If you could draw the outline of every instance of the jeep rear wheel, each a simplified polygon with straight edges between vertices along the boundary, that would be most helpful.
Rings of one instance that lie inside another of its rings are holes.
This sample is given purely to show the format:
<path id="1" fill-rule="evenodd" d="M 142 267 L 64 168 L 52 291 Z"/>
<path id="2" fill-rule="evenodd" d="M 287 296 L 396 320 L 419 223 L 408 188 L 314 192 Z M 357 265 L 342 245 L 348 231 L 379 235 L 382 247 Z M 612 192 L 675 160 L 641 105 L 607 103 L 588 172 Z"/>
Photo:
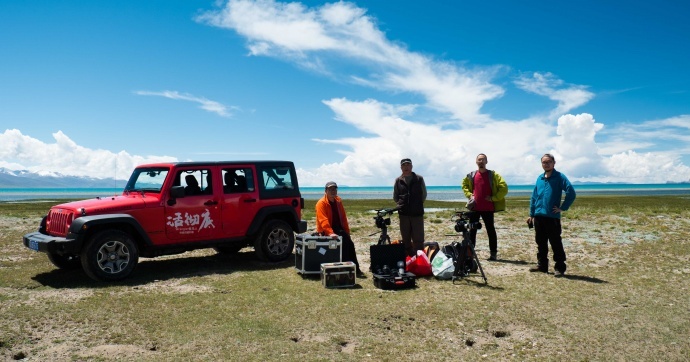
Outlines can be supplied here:
<path id="1" fill-rule="evenodd" d="M 54 252 L 48 252 L 48 258 L 54 265 L 60 269 L 67 270 L 72 270 L 77 269 L 81 267 L 81 262 L 78 255 L 61 255 Z"/>
<path id="2" fill-rule="evenodd" d="M 116 230 L 107 230 L 97 234 L 91 238 L 86 247 L 82 252 L 81 257 L 82 266 L 87 275 L 95 280 L 102 281 L 113 281 L 120 280 L 128 276 L 134 269 L 138 261 L 138 251 L 136 245 L 131 237 L 126 233 Z"/>
<path id="3" fill-rule="evenodd" d="M 255 241 L 255 252 L 260 260 L 275 262 L 287 259 L 292 253 L 294 246 L 294 234 L 292 228 L 285 222 L 281 220 L 272 220 L 263 225 L 259 235 Z"/>

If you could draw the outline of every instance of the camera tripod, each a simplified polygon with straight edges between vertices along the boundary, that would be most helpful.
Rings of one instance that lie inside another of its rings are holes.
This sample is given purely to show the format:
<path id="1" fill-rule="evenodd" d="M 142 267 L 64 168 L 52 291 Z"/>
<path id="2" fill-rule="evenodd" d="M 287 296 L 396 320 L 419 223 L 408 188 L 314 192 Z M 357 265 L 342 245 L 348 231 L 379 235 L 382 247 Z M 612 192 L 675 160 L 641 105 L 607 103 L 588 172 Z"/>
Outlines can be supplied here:
<path id="1" fill-rule="evenodd" d="M 376 225 L 381 231 L 368 235 L 372 236 L 380 233 L 379 239 L 377 245 L 382 245 L 391 244 L 390 237 L 387 232 L 388 225 L 392 224 L 389 216 L 399 209 L 397 208 L 392 208 L 388 209 L 376 209 L 377 216 L 374 217 L 375 223 Z"/>
<path id="2" fill-rule="evenodd" d="M 394 208 L 390 209 L 376 209 L 376 215 L 374 218 L 376 226 L 381 230 L 368 236 L 373 236 L 380 233 L 377 245 L 370 245 L 371 261 L 370 269 L 374 274 L 391 275 L 393 271 L 397 271 L 403 270 L 399 274 L 403 274 L 405 266 L 405 251 L 403 245 L 392 245 L 390 237 L 388 234 L 388 227 L 391 223 L 390 215 L 399 209 Z"/>
<path id="3" fill-rule="evenodd" d="M 455 283 L 455 280 L 469 276 L 470 273 L 476 272 L 478 267 L 485 284 L 489 284 L 482 267 L 471 241 L 470 234 L 471 229 L 477 230 L 481 229 L 481 222 L 470 222 L 470 217 L 473 216 L 471 212 L 457 212 L 455 216 L 457 217 L 455 227 L 456 232 L 462 233 L 462 242 L 454 242 L 450 245 L 453 250 L 453 256 L 454 270 L 451 282 Z"/>

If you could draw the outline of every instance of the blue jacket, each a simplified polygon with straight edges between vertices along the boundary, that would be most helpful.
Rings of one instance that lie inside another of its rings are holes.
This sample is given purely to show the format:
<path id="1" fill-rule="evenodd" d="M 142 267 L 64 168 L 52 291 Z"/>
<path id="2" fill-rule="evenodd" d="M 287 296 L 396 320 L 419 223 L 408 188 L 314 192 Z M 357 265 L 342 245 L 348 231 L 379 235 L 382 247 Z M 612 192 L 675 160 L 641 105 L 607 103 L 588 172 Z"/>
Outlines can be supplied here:
<path id="1" fill-rule="evenodd" d="M 547 179 L 542 173 L 538 178 L 531 197 L 530 208 L 530 217 L 541 216 L 555 218 L 560 218 L 562 214 L 553 212 L 553 207 L 557 206 L 564 211 L 568 210 L 576 197 L 576 193 L 572 185 L 565 175 L 553 169 L 551 176 Z M 561 204 L 562 193 L 565 192 L 565 198 Z"/>

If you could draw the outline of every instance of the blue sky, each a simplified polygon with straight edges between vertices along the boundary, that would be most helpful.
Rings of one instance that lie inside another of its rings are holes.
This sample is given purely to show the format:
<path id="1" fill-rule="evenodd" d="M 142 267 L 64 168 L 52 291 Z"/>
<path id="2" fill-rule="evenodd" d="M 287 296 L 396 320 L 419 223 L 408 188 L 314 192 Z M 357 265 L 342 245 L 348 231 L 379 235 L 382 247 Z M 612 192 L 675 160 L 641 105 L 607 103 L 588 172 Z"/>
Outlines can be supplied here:
<path id="1" fill-rule="evenodd" d="M 531 184 L 540 172 L 539 156 L 550 151 L 558 157 L 556 167 L 574 181 L 650 183 L 690 181 L 690 26 L 687 21 L 690 5 L 685 1 L 494 1 L 490 2 L 444 1 L 289 2 L 285 1 L 28 1 L 0 1 L 0 167 L 87 176 L 126 178 L 136 164 L 169 160 L 287 159 L 296 162 L 302 186 L 319 186 L 331 179 L 350 186 L 388 186 L 399 173 L 399 159 L 408 156 L 430 185 L 455 185 L 473 168 L 476 154 L 487 153 L 490 167 L 503 175 L 511 184 Z"/>

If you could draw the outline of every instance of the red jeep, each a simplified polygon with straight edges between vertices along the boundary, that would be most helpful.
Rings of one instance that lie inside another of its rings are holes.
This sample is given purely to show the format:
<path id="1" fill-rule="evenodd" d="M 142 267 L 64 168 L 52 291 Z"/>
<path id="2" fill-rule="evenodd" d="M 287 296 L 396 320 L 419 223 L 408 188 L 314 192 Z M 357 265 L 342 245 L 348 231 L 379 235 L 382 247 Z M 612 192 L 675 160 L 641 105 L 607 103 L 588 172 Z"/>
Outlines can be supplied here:
<path id="1" fill-rule="evenodd" d="M 41 223 L 38 231 L 23 236 L 24 245 L 33 250 L 47 253 L 51 262 L 59 268 L 66 269 L 82 267 L 88 276 L 96 280 L 111 281 L 123 279 L 133 271 L 140 257 L 151 257 L 174 254 L 196 249 L 214 247 L 219 253 L 234 253 L 246 246 L 253 246 L 258 257 L 266 261 L 283 261 L 291 255 L 294 245 L 294 233 L 306 232 L 307 225 L 301 218 L 304 201 L 300 193 L 293 162 L 285 161 L 244 161 L 240 162 L 188 162 L 149 164 L 137 166 L 126 185 L 122 195 L 84 200 L 53 206 Z"/>

